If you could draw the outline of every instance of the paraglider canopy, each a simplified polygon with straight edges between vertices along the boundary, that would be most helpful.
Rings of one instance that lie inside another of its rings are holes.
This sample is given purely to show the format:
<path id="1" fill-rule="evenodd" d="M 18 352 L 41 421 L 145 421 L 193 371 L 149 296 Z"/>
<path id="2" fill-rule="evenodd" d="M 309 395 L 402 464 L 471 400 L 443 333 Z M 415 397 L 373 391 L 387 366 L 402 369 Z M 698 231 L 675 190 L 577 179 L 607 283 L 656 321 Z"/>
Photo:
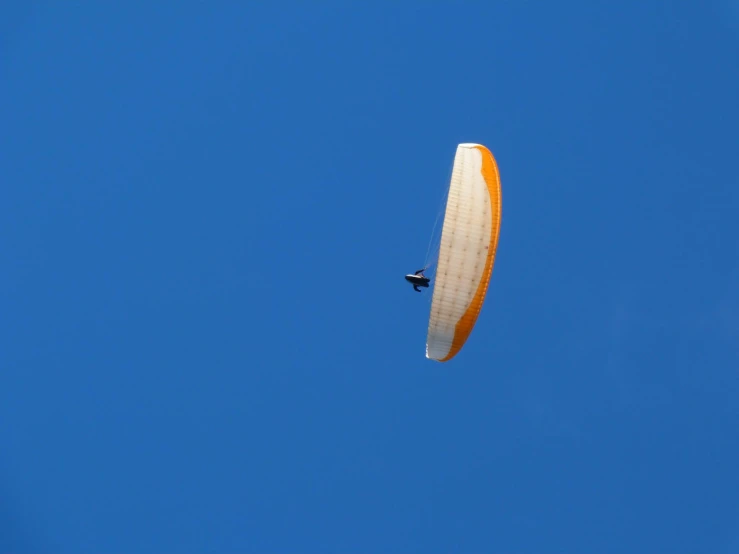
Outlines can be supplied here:
<path id="1" fill-rule="evenodd" d="M 426 348 L 426 358 L 442 362 L 450 360 L 459 352 L 467 340 L 476 322 L 486 295 L 493 268 L 500 230 L 501 214 L 501 191 L 499 174 L 496 162 L 491 152 L 481 144 L 465 143 L 457 146 L 444 218 L 431 307 Z"/>

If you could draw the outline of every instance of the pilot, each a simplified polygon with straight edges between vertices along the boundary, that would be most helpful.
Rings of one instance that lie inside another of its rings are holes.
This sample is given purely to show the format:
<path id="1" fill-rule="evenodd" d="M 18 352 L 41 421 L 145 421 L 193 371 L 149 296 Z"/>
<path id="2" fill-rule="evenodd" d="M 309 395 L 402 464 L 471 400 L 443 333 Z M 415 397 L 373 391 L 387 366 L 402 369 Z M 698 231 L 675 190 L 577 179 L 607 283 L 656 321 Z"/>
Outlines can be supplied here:
<path id="1" fill-rule="evenodd" d="M 415 291 L 421 292 L 420 287 L 428 288 L 430 280 L 429 278 L 425 277 L 423 273 L 425 269 L 422 269 L 417 271 L 413 274 L 406 275 L 405 278 L 408 282 L 412 283 Z"/>

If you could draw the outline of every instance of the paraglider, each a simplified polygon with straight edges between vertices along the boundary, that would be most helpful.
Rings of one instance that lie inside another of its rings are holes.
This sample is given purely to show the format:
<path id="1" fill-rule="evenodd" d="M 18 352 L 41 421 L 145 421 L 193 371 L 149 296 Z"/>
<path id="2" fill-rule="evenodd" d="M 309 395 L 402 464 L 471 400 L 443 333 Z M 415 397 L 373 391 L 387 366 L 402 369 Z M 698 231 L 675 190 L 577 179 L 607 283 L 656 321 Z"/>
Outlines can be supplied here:
<path id="1" fill-rule="evenodd" d="M 496 162 L 491 152 L 481 144 L 465 143 L 457 147 L 444 217 L 433 291 L 426 347 L 426 358 L 442 362 L 448 361 L 458 354 L 472 332 L 484 302 L 493 268 L 500 230 L 501 214 L 501 190 L 499 174 Z"/>

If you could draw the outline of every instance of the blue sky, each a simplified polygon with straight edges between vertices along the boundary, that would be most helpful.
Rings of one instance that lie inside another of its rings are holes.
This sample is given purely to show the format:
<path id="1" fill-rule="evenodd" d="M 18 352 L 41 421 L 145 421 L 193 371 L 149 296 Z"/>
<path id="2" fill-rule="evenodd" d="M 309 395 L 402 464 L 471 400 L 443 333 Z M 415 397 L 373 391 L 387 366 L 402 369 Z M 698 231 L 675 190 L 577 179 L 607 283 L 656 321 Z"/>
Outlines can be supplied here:
<path id="1" fill-rule="evenodd" d="M 3 6 L 0 30 L 0 552 L 591 553 L 735 553 L 739 547 L 739 199 L 736 164 L 739 141 L 739 5 L 734 1 L 352 3 L 351 2 L 17 2 Z M 422 262 L 458 142 L 481 142 L 493 150 L 502 173 L 503 213 L 500 246 L 489 293 L 476 329 L 460 355 L 447 365 L 424 359 L 429 294 L 417 295 L 402 278 Z"/>

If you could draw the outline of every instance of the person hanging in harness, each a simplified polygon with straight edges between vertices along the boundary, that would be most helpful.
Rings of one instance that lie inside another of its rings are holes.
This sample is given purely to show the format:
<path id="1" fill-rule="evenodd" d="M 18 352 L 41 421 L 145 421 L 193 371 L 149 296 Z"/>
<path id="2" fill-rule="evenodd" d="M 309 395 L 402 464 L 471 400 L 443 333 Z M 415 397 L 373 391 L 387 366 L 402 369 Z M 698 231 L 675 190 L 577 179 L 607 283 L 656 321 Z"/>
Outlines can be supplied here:
<path id="1" fill-rule="evenodd" d="M 406 275 L 405 278 L 408 282 L 412 283 L 414 290 L 421 293 L 420 287 L 428 288 L 429 286 L 430 279 L 426 277 L 423 273 L 426 268 L 417 271 L 413 274 Z"/>

